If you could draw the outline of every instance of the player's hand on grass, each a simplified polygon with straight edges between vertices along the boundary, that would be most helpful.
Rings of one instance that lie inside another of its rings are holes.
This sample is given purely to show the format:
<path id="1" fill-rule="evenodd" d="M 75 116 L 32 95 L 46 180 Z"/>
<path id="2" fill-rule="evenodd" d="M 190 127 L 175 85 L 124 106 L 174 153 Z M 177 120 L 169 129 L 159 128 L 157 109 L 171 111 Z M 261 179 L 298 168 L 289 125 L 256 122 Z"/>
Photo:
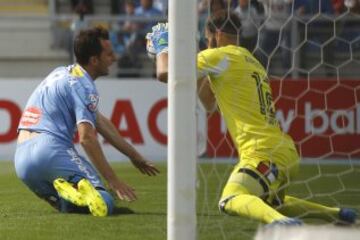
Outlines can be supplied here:
<path id="1" fill-rule="evenodd" d="M 149 176 L 156 176 L 156 175 L 161 172 L 156 168 L 154 164 L 149 161 L 142 158 L 137 158 L 139 159 L 131 159 L 132 164 L 137 168 L 138 168 L 140 172 Z"/>
<path id="2" fill-rule="evenodd" d="M 114 179 L 116 180 L 112 180 L 109 184 L 110 189 L 114 191 L 117 197 L 121 200 L 129 201 L 133 201 L 137 199 L 134 189 L 118 179 Z"/>
<path id="3" fill-rule="evenodd" d="M 168 23 L 158 23 L 158 24 L 152 27 L 152 32 L 148 33 L 147 32 L 146 38 L 147 42 L 146 47 L 148 54 L 151 58 L 155 58 L 155 56 L 161 53 L 169 51 L 168 50 Z"/>

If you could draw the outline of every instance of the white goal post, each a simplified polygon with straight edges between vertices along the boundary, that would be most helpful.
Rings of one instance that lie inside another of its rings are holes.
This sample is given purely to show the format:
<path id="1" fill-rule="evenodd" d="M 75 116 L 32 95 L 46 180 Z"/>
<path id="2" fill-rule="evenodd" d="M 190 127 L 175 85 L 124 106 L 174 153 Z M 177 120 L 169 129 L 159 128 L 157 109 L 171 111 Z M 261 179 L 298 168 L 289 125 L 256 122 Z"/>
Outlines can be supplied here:
<path id="1" fill-rule="evenodd" d="M 360 230 L 356 228 L 350 228 L 335 226 L 313 226 L 291 227 L 287 227 L 281 226 L 270 228 L 263 228 L 258 231 L 255 237 L 255 240 L 310 240 L 315 239 L 338 240 L 349 240 L 360 239 Z"/>
<path id="2" fill-rule="evenodd" d="M 168 181 L 167 234 L 167 240 L 178 240 L 183 239 L 192 240 L 196 240 L 196 190 L 195 186 L 196 176 L 196 122 L 195 112 L 196 100 L 196 43 L 197 21 L 197 0 L 169 0 L 169 67 L 168 90 Z"/>

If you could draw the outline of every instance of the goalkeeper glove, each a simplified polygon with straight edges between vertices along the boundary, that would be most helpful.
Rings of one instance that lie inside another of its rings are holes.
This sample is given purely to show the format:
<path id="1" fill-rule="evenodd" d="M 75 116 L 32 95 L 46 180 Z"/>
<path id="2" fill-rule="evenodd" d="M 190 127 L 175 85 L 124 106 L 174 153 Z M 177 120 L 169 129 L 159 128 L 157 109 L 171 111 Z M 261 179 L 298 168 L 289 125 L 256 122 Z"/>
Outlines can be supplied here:
<path id="1" fill-rule="evenodd" d="M 148 55 L 152 58 L 161 53 L 169 51 L 168 50 L 168 24 L 166 23 L 158 23 L 158 24 L 152 27 L 152 32 L 147 34 L 146 37 L 147 41 L 146 48 Z"/>

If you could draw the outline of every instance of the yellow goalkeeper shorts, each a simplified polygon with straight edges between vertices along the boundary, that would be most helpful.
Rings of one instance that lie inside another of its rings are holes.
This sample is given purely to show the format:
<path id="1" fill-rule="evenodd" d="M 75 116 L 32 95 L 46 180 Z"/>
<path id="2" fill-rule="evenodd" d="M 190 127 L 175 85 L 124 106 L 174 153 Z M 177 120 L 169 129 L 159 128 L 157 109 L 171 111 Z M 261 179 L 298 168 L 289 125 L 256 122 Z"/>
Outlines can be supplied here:
<path id="1" fill-rule="evenodd" d="M 257 196 L 261 198 L 269 204 L 273 206 L 276 206 L 282 203 L 284 198 L 287 187 L 290 181 L 294 178 L 297 173 L 299 164 L 299 157 L 295 149 L 279 149 L 275 152 L 267 153 L 266 151 L 258 152 L 248 152 L 242 153 L 240 162 L 236 164 L 224 188 L 220 202 L 240 194 L 249 194 Z"/>

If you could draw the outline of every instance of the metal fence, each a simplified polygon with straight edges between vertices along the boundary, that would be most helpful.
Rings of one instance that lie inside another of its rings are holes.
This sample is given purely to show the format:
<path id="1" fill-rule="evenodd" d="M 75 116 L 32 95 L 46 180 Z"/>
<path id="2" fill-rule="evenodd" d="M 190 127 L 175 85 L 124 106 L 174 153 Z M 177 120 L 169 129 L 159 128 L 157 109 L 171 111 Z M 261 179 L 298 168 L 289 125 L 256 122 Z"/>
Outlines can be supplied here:
<path id="1" fill-rule="evenodd" d="M 355 79 L 360 75 L 360 16 L 354 16 L 350 14 L 336 16 L 321 15 L 300 17 L 294 16 L 288 19 L 284 19 L 284 25 L 279 32 L 281 36 L 277 42 L 275 48 L 267 52 L 263 50 L 260 41 L 263 37 L 267 41 L 271 41 L 271 38 L 266 39 L 264 19 L 259 19 L 260 24 L 256 26 L 258 31 L 254 52 L 255 56 L 259 58 L 272 76 L 277 78 L 322 77 L 335 77 Z M 160 21 L 166 21 L 166 17 L 115 16 L 103 15 L 87 15 L 82 19 L 73 15 L 53 15 L 45 17 L 0 17 L 0 39 L 6 39 L 10 29 L 22 32 L 21 38 L 27 39 L 33 33 L 32 29 L 49 35 L 48 39 L 44 37 L 38 39 L 38 43 L 34 41 L 28 41 L 26 51 L 32 50 L 32 45 L 44 45 L 48 47 L 40 51 L 39 58 L 44 60 L 46 56 L 45 52 L 47 48 L 52 59 L 57 54 L 63 57 L 65 52 L 68 56 L 66 60 L 69 64 L 72 60 L 72 42 L 74 34 L 82 28 L 101 24 L 110 30 L 111 41 L 118 56 L 118 63 L 113 67 L 112 76 L 125 77 L 152 77 L 154 73 L 154 63 L 146 55 L 144 34 L 150 30 L 150 26 Z M 8 60 L 15 61 L 20 58 L 23 51 L 21 47 L 15 47 L 3 41 L 1 43 L 3 50 L 0 54 L 0 61 L 6 62 Z M 203 26 L 207 16 L 201 15 L 199 19 L 199 50 L 202 46 L 201 41 L 204 32 Z M 123 25 L 132 23 L 136 23 L 144 27 L 134 32 L 124 31 Z M 33 56 L 32 60 L 36 61 L 36 56 Z M 59 50 L 64 52 L 59 54 Z M 14 49 L 9 51 L 6 49 Z"/>

